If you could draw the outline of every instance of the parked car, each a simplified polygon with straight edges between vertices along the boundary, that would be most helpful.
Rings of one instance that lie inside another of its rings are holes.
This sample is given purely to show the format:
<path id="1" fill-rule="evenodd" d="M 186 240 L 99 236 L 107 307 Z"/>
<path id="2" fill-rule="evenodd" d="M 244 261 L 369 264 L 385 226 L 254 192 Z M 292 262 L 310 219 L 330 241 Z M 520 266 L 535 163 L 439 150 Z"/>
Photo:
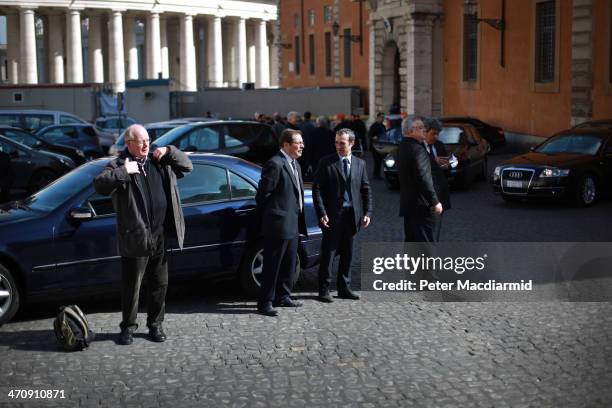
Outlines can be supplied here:
<path id="1" fill-rule="evenodd" d="M 488 142 L 492 149 L 506 144 L 505 134 L 503 129 L 499 127 L 493 126 L 479 119 L 472 117 L 467 116 L 463 117 L 449 117 L 441 118 L 442 123 L 466 123 L 470 124 L 476 128 L 482 138 L 483 137 Z"/>
<path id="2" fill-rule="evenodd" d="M 589 128 L 593 127 L 602 128 L 607 128 L 612 129 L 612 119 L 608 119 L 606 120 L 593 120 L 581 123 L 573 127 L 574 129 Z"/>
<path id="3" fill-rule="evenodd" d="M 158 138 L 162 135 L 171 130 L 177 127 L 191 122 L 188 120 L 178 119 L 173 120 L 151 123 L 143 125 L 148 132 L 151 143 L 152 143 Z M 116 155 L 120 152 L 125 149 L 125 138 L 126 130 L 124 130 L 113 145 L 110 147 L 109 152 L 110 155 Z"/>
<path id="4" fill-rule="evenodd" d="M 74 124 L 72 125 L 57 125 L 49 126 L 39 130 L 36 135 L 51 144 L 62 144 L 72 146 L 78 148 L 83 151 L 88 160 L 104 156 L 104 152 L 101 146 L 100 135 L 94 126 L 90 124 Z"/>
<path id="5" fill-rule="evenodd" d="M 226 154 L 242 158 L 261 165 L 279 150 L 278 141 L 271 127 L 268 125 L 252 121 L 211 121 L 185 124 L 169 131 L 160 137 L 154 142 L 155 146 L 173 145 L 183 151 L 202 152 L 213 152 Z"/>
<path id="6" fill-rule="evenodd" d="M 95 126 L 105 132 L 113 135 L 116 139 L 122 131 L 132 124 L 136 123 L 135 119 L 122 115 L 111 115 L 107 116 L 100 117 L 95 120 Z"/>
<path id="7" fill-rule="evenodd" d="M 507 201 L 514 201 L 526 198 L 566 198 L 581 206 L 588 206 L 596 202 L 601 195 L 610 194 L 612 182 L 612 128 L 594 126 L 574 128 L 559 132 L 525 154 L 514 157 L 494 169 L 492 181 L 494 191 L 500 194 Z"/>
<path id="8" fill-rule="evenodd" d="M 21 110 L 11 109 L 0 109 L 0 125 L 6 125 L 21 128 L 34 133 L 40 129 L 47 126 L 65 124 L 85 124 L 88 122 L 73 114 L 61 111 L 36 109 L 25 109 Z"/>
<path id="9" fill-rule="evenodd" d="M 22 129 L 8 126 L 0 126 L 0 135 L 4 136 L 12 140 L 25 145 L 35 150 L 42 150 L 57 153 L 68 157 L 78 166 L 86 161 L 86 157 L 83 151 L 77 148 L 71 146 L 59 144 L 53 144 L 49 143 L 40 137 L 32 134 Z"/>
<path id="10" fill-rule="evenodd" d="M 111 159 L 103 158 L 86 163 L 32 196 L 0 211 L 0 294 L 0 323 L 8 322 L 23 303 L 46 299 L 61 299 L 98 294 L 109 291 L 117 293 L 120 286 L 121 271 L 116 239 L 116 221 L 111 197 L 96 194 L 91 182 Z M 240 159 L 222 155 L 190 154 L 194 169 L 192 174 L 177 181 L 186 225 L 186 232 L 183 250 L 168 249 L 170 279 L 201 277 L 221 279 L 237 277 L 243 288 L 252 295 L 258 291 L 263 261 L 263 242 L 259 236 L 255 213 L 255 197 L 261 172 L 260 167 Z M 308 268 L 318 263 L 321 234 L 313 204 L 310 188 L 305 188 L 305 211 L 308 235 L 299 237 L 299 267 Z"/>
<path id="11" fill-rule="evenodd" d="M 35 150 L 23 144 L 14 141 L 4 136 L 0 136 L 0 153 L 6 156 L 10 157 L 11 181 L 10 188 L 16 190 L 21 190 L 32 193 L 37 191 L 62 175 L 75 168 L 75 164 L 70 158 L 55 153 Z M 2 176 L 7 177 L 4 173 Z"/>
<path id="12" fill-rule="evenodd" d="M 452 185 L 464 188 L 469 188 L 470 184 L 476 179 L 486 179 L 487 171 L 487 156 L 490 149 L 488 142 L 481 137 L 476 129 L 471 125 L 463 123 L 445 123 L 443 128 L 437 139 L 444 144 L 449 155 L 454 155 L 457 160 L 457 167 L 450 166 L 444 170 L 448 180 Z M 397 157 L 398 143 L 396 143 L 393 151 L 386 156 L 383 161 L 383 170 L 386 184 L 391 189 L 397 189 L 399 186 L 399 180 L 397 170 Z"/>

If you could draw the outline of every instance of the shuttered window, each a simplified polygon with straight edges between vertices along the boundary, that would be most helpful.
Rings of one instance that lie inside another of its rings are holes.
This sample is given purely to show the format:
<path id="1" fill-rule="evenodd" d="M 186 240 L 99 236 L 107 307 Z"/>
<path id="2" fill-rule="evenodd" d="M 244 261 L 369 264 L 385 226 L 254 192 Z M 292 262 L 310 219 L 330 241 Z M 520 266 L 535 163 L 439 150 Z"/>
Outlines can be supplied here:
<path id="1" fill-rule="evenodd" d="M 311 75 L 315 75 L 315 38 L 314 34 L 310 34 L 309 37 L 309 74 Z"/>
<path id="2" fill-rule="evenodd" d="M 301 55 L 300 42 L 300 38 L 299 36 L 295 36 L 294 43 L 294 48 L 295 52 L 294 56 L 295 70 L 296 75 L 299 75 L 301 70 Z"/>
<path id="3" fill-rule="evenodd" d="M 473 82 L 477 81 L 478 75 L 478 25 L 477 16 L 474 14 L 464 14 L 463 51 L 463 82 Z"/>
<path id="4" fill-rule="evenodd" d="M 352 77 L 352 51 L 351 34 L 351 30 L 352 29 L 348 28 L 344 30 L 344 38 L 343 36 L 344 44 L 344 77 Z"/>
<path id="5" fill-rule="evenodd" d="M 555 31 L 556 27 L 556 13 L 555 0 L 536 3 L 536 25 L 535 29 L 536 33 L 535 40 L 535 81 L 539 83 L 552 83 L 555 79 L 555 47 L 556 35 Z"/>
<path id="6" fill-rule="evenodd" d="M 325 32 L 325 45 L 324 43 L 325 51 L 325 74 L 327 77 L 331 77 L 332 73 L 332 62 L 331 49 L 332 47 L 331 32 Z"/>

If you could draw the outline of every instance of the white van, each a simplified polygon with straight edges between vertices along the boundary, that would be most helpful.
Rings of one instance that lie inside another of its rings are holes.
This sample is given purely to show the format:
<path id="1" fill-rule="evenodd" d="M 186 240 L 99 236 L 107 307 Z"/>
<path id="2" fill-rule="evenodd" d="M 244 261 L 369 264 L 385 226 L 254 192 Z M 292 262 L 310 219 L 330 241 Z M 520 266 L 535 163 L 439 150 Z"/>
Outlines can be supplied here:
<path id="1" fill-rule="evenodd" d="M 46 126 L 64 124 L 80 124 L 87 123 L 86 121 L 73 114 L 61 111 L 49 110 L 25 109 L 0 109 L 0 125 L 6 125 L 24 129 L 33 133 Z"/>

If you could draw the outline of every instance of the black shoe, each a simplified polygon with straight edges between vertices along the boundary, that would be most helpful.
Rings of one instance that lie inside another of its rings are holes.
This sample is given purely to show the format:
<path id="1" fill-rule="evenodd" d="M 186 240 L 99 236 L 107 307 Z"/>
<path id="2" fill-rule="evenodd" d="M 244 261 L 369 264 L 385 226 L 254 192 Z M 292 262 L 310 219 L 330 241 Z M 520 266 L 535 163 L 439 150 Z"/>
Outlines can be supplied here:
<path id="1" fill-rule="evenodd" d="M 161 326 L 157 326 L 157 327 L 150 328 L 149 331 L 147 338 L 151 341 L 156 342 L 164 342 L 167 338 Z"/>
<path id="2" fill-rule="evenodd" d="M 121 331 L 118 337 L 117 342 L 118 344 L 123 345 L 131 345 L 133 342 L 133 334 L 131 330 L 126 329 Z"/>
<path id="3" fill-rule="evenodd" d="M 258 306 L 257 311 L 260 314 L 267 316 L 274 317 L 278 315 L 278 312 L 269 304 L 268 304 L 264 306 Z"/>
<path id="4" fill-rule="evenodd" d="M 300 307 L 304 305 L 300 302 L 295 301 L 290 298 L 286 298 L 278 302 L 274 302 L 273 305 L 275 307 Z"/>
<path id="5" fill-rule="evenodd" d="M 338 293 L 338 297 L 343 299 L 347 299 L 356 300 L 360 299 L 360 296 L 354 292 L 349 289 L 344 289 L 346 290 L 340 291 Z"/>
<path id="6" fill-rule="evenodd" d="M 317 298 L 320 302 L 327 303 L 332 303 L 333 301 L 332 297 L 331 297 L 329 292 L 324 292 L 326 293 L 320 293 Z"/>

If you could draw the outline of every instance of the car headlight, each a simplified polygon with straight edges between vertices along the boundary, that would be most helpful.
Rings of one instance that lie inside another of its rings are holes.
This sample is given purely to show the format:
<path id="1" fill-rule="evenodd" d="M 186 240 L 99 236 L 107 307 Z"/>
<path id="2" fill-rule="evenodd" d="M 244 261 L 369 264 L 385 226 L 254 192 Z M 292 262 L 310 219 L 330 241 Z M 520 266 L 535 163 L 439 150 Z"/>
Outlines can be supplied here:
<path id="1" fill-rule="evenodd" d="M 541 172 L 539 177 L 543 178 L 550 177 L 565 177 L 569 175 L 569 169 L 550 168 L 546 168 Z"/>
<path id="2" fill-rule="evenodd" d="M 388 168 L 392 168 L 395 166 L 396 162 L 394 157 L 392 156 L 387 156 L 384 161 L 386 167 Z"/>
<path id="3" fill-rule="evenodd" d="M 85 158 L 85 155 L 83 151 L 79 149 L 76 150 L 77 155 L 81 156 L 81 157 Z"/>

